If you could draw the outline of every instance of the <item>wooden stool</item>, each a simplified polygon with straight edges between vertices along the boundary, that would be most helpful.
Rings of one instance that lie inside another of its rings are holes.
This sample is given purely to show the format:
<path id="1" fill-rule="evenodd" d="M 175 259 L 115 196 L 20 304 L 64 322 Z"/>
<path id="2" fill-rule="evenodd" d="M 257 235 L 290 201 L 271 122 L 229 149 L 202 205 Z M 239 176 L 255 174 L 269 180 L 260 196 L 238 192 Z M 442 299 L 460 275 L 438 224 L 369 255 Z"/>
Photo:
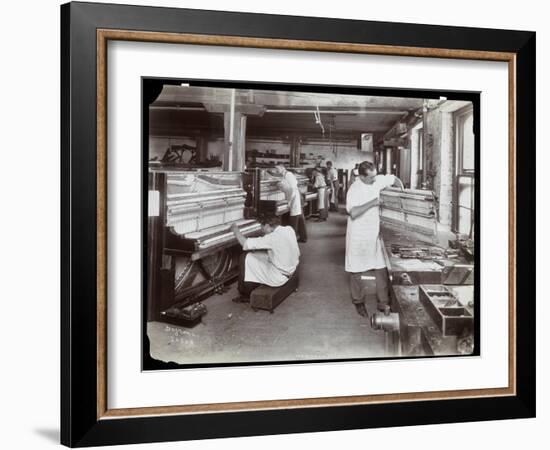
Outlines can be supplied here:
<path id="1" fill-rule="evenodd" d="M 285 284 L 279 287 L 272 287 L 263 285 L 253 290 L 250 295 L 250 306 L 256 312 L 258 309 L 269 310 L 272 314 L 274 309 L 292 293 L 298 290 L 299 280 L 298 272 L 297 269 Z"/>

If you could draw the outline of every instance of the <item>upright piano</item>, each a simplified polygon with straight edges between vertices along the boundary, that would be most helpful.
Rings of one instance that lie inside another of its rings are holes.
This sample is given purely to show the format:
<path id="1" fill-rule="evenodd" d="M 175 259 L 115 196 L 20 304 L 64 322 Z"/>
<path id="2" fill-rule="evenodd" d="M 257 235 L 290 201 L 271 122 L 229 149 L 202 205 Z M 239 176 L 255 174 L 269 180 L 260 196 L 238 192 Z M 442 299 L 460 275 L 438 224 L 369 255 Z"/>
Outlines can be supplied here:
<path id="1" fill-rule="evenodd" d="M 279 188 L 279 184 L 282 180 L 282 176 L 275 171 L 267 168 L 257 168 L 252 170 L 249 174 L 253 188 L 253 196 L 254 200 L 253 204 L 254 214 L 259 215 L 276 216 L 280 216 L 288 213 L 290 209 L 285 193 Z M 305 200 L 316 198 L 316 192 L 309 192 L 309 178 L 299 169 L 287 169 L 292 172 L 296 177 L 298 184 L 298 189 L 302 197 L 302 205 Z"/>
<path id="2" fill-rule="evenodd" d="M 251 194 L 246 191 L 243 184 L 243 172 L 190 171 L 150 169 L 149 176 L 148 262 L 151 266 L 148 289 L 150 310 L 148 314 L 149 320 L 161 320 L 185 306 L 200 301 L 215 292 L 220 292 L 238 276 L 238 258 L 241 252 L 230 226 L 235 223 L 246 237 L 260 235 L 261 224 L 253 218 L 247 218 L 247 205 L 252 203 Z"/>
<path id="3" fill-rule="evenodd" d="M 316 190 L 314 190 L 310 181 L 312 169 L 310 168 L 296 167 L 298 168 L 289 168 L 288 170 L 293 172 L 297 179 L 300 192 L 302 196 L 302 204 L 305 216 L 308 217 L 317 211 L 317 204 L 318 194 Z"/>

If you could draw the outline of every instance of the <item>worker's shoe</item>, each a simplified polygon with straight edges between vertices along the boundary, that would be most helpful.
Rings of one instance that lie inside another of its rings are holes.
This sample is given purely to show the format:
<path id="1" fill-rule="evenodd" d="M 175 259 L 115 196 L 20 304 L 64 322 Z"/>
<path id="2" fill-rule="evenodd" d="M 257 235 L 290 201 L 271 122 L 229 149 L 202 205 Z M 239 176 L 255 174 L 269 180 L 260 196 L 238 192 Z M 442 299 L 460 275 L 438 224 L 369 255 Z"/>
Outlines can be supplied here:
<path id="1" fill-rule="evenodd" d="M 250 302 L 250 298 L 245 296 L 241 296 L 243 295 L 236 297 L 232 299 L 233 302 L 238 303 L 248 303 Z"/>
<path id="2" fill-rule="evenodd" d="M 357 313 L 361 316 L 369 318 L 368 317 L 368 313 L 363 303 L 356 303 L 355 305 Z"/>

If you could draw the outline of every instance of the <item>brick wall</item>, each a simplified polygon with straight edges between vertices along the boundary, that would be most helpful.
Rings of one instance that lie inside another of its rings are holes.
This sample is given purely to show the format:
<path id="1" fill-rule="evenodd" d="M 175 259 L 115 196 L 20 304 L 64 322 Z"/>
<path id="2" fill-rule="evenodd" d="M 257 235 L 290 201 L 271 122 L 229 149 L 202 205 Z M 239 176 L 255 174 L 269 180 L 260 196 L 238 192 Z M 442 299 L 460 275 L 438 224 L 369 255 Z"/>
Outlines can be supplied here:
<path id="1" fill-rule="evenodd" d="M 427 174 L 431 187 L 435 192 L 439 199 L 439 220 L 441 224 L 450 227 L 452 222 L 454 167 L 455 163 L 454 158 L 455 150 L 453 124 L 453 115 L 449 112 L 442 112 L 437 108 L 427 113 L 425 125 L 429 136 L 425 144 L 425 148 L 427 161 Z"/>

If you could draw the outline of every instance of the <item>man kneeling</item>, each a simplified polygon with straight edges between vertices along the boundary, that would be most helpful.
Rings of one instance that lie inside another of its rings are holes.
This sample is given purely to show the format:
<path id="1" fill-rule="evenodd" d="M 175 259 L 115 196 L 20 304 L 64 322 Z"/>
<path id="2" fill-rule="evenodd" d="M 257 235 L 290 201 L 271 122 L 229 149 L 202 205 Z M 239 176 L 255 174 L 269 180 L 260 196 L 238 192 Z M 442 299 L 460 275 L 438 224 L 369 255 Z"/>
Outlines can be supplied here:
<path id="1" fill-rule="evenodd" d="M 298 266 L 300 253 L 295 232 L 291 226 L 281 226 L 279 217 L 262 219 L 262 230 L 265 236 L 254 238 L 245 238 L 236 224 L 231 225 L 231 229 L 244 251 L 240 259 L 240 271 L 238 283 L 239 297 L 232 300 L 236 302 L 248 302 L 250 294 L 255 288 L 261 285 L 276 287 L 284 285 L 293 274 Z"/>

